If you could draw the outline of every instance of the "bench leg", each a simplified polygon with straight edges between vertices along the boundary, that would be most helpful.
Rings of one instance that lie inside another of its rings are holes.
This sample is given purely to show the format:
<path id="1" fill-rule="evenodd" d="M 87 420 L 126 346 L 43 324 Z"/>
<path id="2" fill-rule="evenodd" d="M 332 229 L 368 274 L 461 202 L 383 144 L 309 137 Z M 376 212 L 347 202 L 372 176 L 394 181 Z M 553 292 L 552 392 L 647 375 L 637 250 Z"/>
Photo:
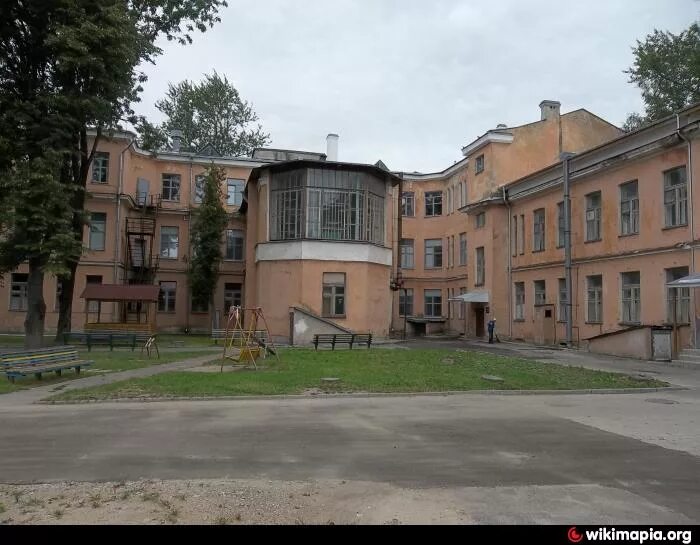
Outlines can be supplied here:
<path id="1" fill-rule="evenodd" d="M 56 376 L 60 377 L 62 375 L 62 371 L 61 369 L 57 369 L 56 371 L 55 369 Z"/>
<path id="2" fill-rule="evenodd" d="M 333 338 L 332 343 L 332 350 L 336 349 L 335 348 L 335 342 L 336 344 L 335 338 Z"/>
<path id="3" fill-rule="evenodd" d="M 79 375 L 81 370 L 81 367 L 80 366 L 76 366 L 75 369 L 76 375 Z"/>
<path id="4" fill-rule="evenodd" d="M 42 378 L 42 374 L 40 373 L 35 373 L 35 377 L 37 380 L 41 380 Z"/>

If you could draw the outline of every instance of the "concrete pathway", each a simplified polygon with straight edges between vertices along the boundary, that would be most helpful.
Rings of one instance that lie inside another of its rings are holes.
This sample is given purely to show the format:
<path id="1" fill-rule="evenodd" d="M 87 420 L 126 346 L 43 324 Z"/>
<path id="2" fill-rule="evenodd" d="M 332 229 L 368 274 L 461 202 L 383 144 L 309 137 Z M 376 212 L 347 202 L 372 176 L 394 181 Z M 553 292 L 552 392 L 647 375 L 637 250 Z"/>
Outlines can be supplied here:
<path id="1" fill-rule="evenodd" d="M 20 406 L 37 402 L 58 392 L 103 385 L 134 378 L 146 377 L 162 373 L 181 370 L 201 365 L 220 357 L 220 353 L 212 352 L 208 355 L 170 363 L 158 364 L 147 367 L 111 373 L 98 374 L 90 373 L 83 378 L 27 389 L 0 395 L 0 409 L 5 407 Z"/>

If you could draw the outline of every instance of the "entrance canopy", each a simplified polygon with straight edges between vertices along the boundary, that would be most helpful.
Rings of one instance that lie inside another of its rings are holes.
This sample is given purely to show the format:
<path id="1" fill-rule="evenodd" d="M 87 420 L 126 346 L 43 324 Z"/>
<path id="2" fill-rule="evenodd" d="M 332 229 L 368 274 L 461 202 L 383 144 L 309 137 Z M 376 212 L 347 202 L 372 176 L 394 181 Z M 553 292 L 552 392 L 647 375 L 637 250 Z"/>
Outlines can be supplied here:
<path id="1" fill-rule="evenodd" d="M 159 290 L 159 286 L 151 285 L 135 285 L 101 284 L 87 284 L 81 296 L 85 300 L 110 301 L 158 301 Z"/>
<path id="2" fill-rule="evenodd" d="M 694 273 L 689 275 L 668 283 L 667 282 L 667 286 L 676 287 L 685 287 L 689 288 L 694 287 L 700 287 L 700 273 Z"/>
<path id="3" fill-rule="evenodd" d="M 489 293 L 484 291 L 471 291 L 449 299 L 449 301 L 461 302 L 484 303 L 489 303 Z"/>

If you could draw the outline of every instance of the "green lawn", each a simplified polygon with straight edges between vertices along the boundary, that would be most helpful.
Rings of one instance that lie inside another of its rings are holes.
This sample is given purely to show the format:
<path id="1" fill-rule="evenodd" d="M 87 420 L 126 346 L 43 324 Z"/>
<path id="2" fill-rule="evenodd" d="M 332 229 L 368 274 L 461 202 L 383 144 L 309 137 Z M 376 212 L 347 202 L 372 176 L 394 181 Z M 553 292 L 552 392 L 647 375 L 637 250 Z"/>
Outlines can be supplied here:
<path id="1" fill-rule="evenodd" d="M 90 353 L 83 349 L 79 353 L 81 359 L 94 361 L 93 365 L 87 370 L 82 371 L 79 377 L 92 376 L 97 371 L 117 372 L 188 359 L 211 354 L 213 359 L 220 354 L 219 350 L 205 351 L 201 350 L 191 351 L 161 352 L 159 359 L 154 357 L 150 359 L 145 355 L 141 356 L 140 349 L 133 351 L 121 348 L 111 352 L 104 349 L 94 349 Z M 42 380 L 38 381 L 34 377 L 18 378 L 14 384 L 7 380 L 4 375 L 0 375 L 0 394 L 28 388 L 72 380 L 76 378 L 75 372 L 71 370 L 64 370 L 62 377 L 56 377 L 54 373 L 44 373 Z"/>
<path id="2" fill-rule="evenodd" d="M 311 387 L 336 392 L 421 392 L 463 390 L 515 389 L 574 389 L 660 387 L 667 384 L 654 380 L 642 380 L 623 375 L 473 352 L 460 352 L 446 349 L 412 350 L 389 349 L 322 351 L 289 349 L 280 351 L 280 364 L 272 357 L 263 362 L 267 369 L 222 373 L 173 372 L 86 389 L 69 391 L 55 396 L 50 399 L 73 400 L 139 397 L 256 395 L 265 394 L 300 394 Z M 324 377 L 336 377 L 341 379 L 340 384 L 324 387 L 319 380 Z M 493 382 L 483 379 L 481 375 L 494 375 L 503 378 L 505 382 Z"/>

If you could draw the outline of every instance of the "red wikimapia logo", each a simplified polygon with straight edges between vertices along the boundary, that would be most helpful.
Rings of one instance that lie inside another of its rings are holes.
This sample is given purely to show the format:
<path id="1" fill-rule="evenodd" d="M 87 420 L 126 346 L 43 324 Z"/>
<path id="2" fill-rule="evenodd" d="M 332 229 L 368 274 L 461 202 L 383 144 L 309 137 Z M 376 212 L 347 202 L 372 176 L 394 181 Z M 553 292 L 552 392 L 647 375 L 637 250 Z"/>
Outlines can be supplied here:
<path id="1" fill-rule="evenodd" d="M 583 535 L 576 530 L 576 527 L 571 527 L 568 531 L 567 535 L 570 542 L 574 543 L 578 543 L 582 541 L 583 537 Z"/>

